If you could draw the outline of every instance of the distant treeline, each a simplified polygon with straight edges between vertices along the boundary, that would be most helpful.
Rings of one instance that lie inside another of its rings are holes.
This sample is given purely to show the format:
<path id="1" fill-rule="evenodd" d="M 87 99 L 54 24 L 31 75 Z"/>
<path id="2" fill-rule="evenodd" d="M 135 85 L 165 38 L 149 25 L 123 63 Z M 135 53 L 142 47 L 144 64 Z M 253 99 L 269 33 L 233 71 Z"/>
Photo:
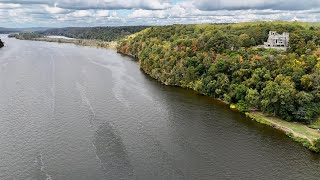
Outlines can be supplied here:
<path id="1" fill-rule="evenodd" d="M 11 28 L 4 28 L 0 27 L 0 34 L 7 34 L 15 32 L 19 32 L 19 30 Z"/>
<path id="2" fill-rule="evenodd" d="M 4 47 L 4 44 L 0 38 L 0 48 Z"/>
<path id="3" fill-rule="evenodd" d="M 149 75 L 165 84 L 190 88 L 202 94 L 221 99 L 235 105 L 241 111 L 258 110 L 279 117 L 288 121 L 300 121 L 306 123 L 310 123 L 320 115 L 320 25 L 295 22 L 290 23 L 284 22 L 257 22 L 251 23 L 212 25 L 177 25 L 161 27 L 152 27 L 135 34 L 122 42 L 118 48 L 119 52 L 135 57 L 139 60 L 141 68 Z M 290 33 L 290 48 L 286 51 L 280 51 L 272 49 L 262 49 L 255 47 L 266 42 L 269 30 Z"/>
<path id="4" fill-rule="evenodd" d="M 0 34 L 4 34 L 17 33 L 27 33 L 39 31 L 43 31 L 49 29 L 45 27 L 38 27 L 22 28 L 6 28 L 0 27 Z"/>
<path id="5" fill-rule="evenodd" d="M 13 38 L 14 37 L 21 40 L 32 40 L 37 38 L 41 38 L 45 36 L 42 35 L 37 33 L 20 33 L 18 34 L 12 34 L 8 35 L 9 38 Z"/>
<path id="6" fill-rule="evenodd" d="M 116 41 L 124 37 L 135 33 L 147 28 L 146 26 L 125 26 L 121 27 L 72 27 L 62 28 L 50 29 L 45 31 L 41 31 L 37 33 L 46 36 L 52 35 L 61 36 L 65 36 L 70 38 L 83 39 L 91 39 L 105 41 Z"/>

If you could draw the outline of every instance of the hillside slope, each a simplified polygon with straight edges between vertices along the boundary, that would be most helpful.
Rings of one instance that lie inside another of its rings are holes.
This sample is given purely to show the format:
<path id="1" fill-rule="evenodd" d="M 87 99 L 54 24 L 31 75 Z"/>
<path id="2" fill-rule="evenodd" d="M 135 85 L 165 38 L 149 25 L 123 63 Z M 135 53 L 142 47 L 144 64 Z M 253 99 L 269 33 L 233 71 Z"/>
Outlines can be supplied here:
<path id="1" fill-rule="evenodd" d="M 178 86 L 192 89 L 202 94 L 214 97 L 233 104 L 241 111 L 259 110 L 265 113 L 276 116 L 287 121 L 298 121 L 309 124 L 320 114 L 320 52 L 318 48 L 320 44 L 320 25 L 295 22 L 291 23 L 283 22 L 258 22 L 250 23 L 215 25 L 177 25 L 161 27 L 152 27 L 135 34 L 122 42 L 118 47 L 118 52 L 133 56 L 139 60 L 141 69 L 154 78 L 167 85 Z M 288 52 L 269 49 L 261 49 L 253 47 L 266 41 L 270 30 L 290 33 L 290 48 Z"/>

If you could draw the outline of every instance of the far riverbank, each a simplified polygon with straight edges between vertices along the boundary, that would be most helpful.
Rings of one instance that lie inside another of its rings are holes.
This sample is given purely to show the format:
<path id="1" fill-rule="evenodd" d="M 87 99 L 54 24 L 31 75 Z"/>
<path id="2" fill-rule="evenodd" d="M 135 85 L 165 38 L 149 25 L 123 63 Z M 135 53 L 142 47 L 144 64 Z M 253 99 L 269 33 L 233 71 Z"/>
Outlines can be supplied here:
<path id="1" fill-rule="evenodd" d="M 96 40 L 82 39 L 77 39 L 58 37 L 45 37 L 31 38 L 25 39 L 27 38 L 22 38 L 18 36 L 15 37 L 15 38 L 20 40 L 24 40 L 41 41 L 49 42 L 62 43 L 67 43 L 79 45 L 84 46 L 89 46 L 101 48 L 105 48 L 116 49 L 117 43 L 116 41 L 109 42 Z"/>

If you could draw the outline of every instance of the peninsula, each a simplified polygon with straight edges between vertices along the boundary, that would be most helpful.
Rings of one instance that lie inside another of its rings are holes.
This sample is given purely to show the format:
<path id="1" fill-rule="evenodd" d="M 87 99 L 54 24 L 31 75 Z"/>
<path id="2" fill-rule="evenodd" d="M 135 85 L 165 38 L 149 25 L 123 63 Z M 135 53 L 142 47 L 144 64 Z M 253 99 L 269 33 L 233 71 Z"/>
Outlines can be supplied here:
<path id="1" fill-rule="evenodd" d="M 0 48 L 3 48 L 4 46 L 4 42 L 2 42 L 1 38 L 0 41 Z"/>

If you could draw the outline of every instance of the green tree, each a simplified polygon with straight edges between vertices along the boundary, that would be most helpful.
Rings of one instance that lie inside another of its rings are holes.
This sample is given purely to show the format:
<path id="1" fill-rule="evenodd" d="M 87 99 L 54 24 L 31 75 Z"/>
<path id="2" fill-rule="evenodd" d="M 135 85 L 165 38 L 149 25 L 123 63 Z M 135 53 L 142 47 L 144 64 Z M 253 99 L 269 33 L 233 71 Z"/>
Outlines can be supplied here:
<path id="1" fill-rule="evenodd" d="M 281 75 L 278 75 L 275 79 L 275 81 L 269 81 L 266 86 L 261 92 L 262 99 L 261 103 L 262 107 L 262 110 L 266 112 L 271 112 L 287 120 L 291 120 L 293 119 L 292 115 L 295 109 L 294 106 L 294 99 L 296 92 L 295 86 L 293 81 L 292 81 L 290 77 Z"/>
<path id="2" fill-rule="evenodd" d="M 248 89 L 247 94 L 245 98 L 246 102 L 252 107 L 257 108 L 259 108 L 260 104 L 260 96 L 259 92 L 255 89 Z"/>
<path id="3" fill-rule="evenodd" d="M 215 51 L 220 53 L 227 49 L 229 49 L 229 39 L 222 31 L 218 31 L 208 40 L 206 49 L 211 49 L 211 48 L 215 50 Z"/>
<path id="4" fill-rule="evenodd" d="M 241 47 L 246 47 L 247 48 L 251 46 L 253 42 L 251 40 L 250 36 L 247 34 L 241 34 L 239 37 L 239 42 L 240 40 Z"/>

